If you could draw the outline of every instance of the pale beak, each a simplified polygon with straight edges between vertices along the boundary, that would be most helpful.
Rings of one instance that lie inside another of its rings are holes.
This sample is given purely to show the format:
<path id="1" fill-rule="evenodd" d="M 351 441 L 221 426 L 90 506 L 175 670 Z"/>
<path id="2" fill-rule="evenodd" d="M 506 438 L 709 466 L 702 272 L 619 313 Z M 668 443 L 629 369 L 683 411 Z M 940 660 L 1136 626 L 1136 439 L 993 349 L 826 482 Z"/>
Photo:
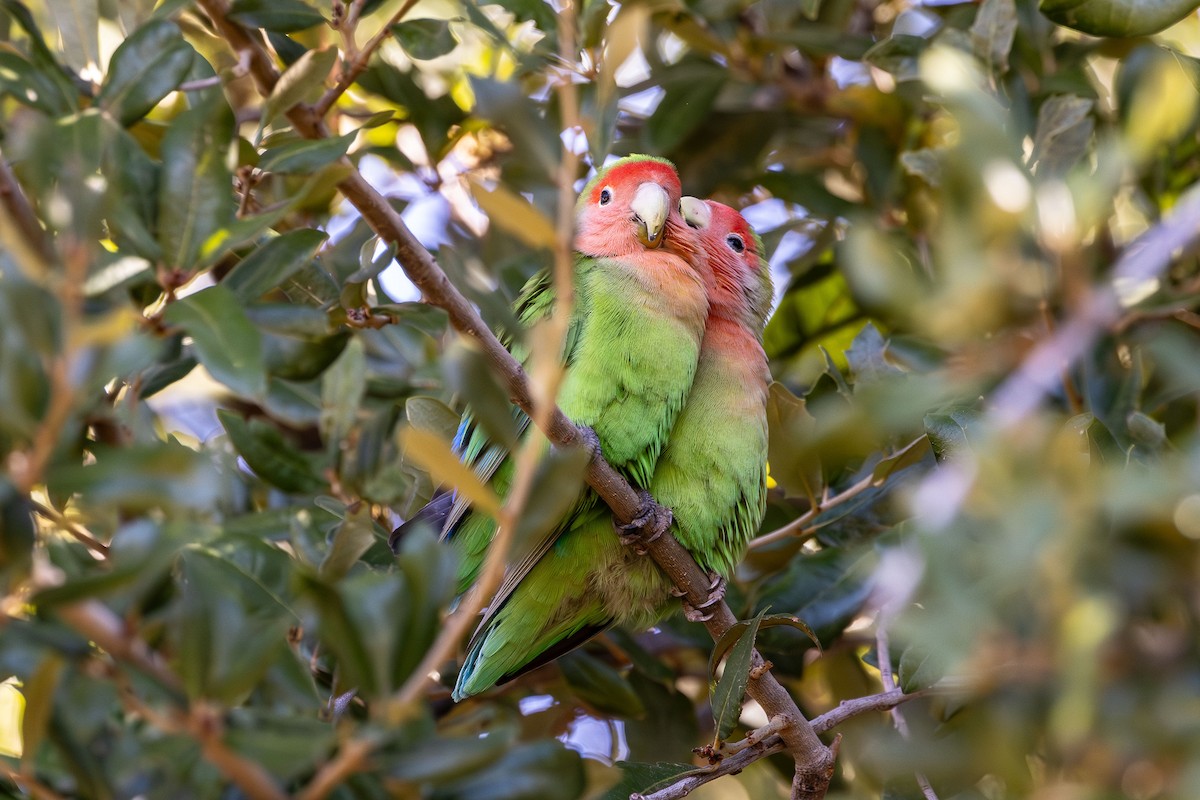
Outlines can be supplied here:
<path id="1" fill-rule="evenodd" d="M 705 201 L 691 196 L 685 196 L 681 199 L 680 208 L 682 215 L 689 226 L 702 230 L 707 228 L 711 221 L 711 209 Z"/>
<path id="2" fill-rule="evenodd" d="M 645 247 L 653 249 L 662 245 L 664 229 L 670 206 L 668 193 L 661 185 L 651 182 L 639 184 L 631 204 L 631 209 L 635 216 L 638 239 Z"/>

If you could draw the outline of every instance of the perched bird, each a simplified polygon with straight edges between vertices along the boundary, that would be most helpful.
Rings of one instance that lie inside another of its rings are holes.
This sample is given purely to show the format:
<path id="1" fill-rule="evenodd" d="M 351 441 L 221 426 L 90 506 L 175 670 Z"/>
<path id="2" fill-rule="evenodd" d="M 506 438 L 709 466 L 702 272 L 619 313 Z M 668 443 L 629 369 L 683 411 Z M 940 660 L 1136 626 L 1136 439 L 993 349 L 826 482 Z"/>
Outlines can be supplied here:
<path id="1" fill-rule="evenodd" d="M 565 372 L 556 402 L 570 420 L 594 431 L 605 458 L 634 484 L 645 488 L 676 416 L 680 412 L 694 376 L 708 307 L 705 270 L 698 233 L 684 222 L 680 211 L 681 185 L 673 165 L 663 159 L 639 155 L 622 158 L 601 169 L 585 186 L 576 205 L 574 301 L 563 353 Z M 438 497 L 392 534 L 393 545 L 410 526 L 424 522 L 452 541 L 461 550 L 460 591 L 475 581 L 495 531 L 495 523 L 485 515 L 471 512 L 466 501 L 449 492 Z M 511 484 L 513 465 L 505 447 L 491 441 L 468 412 L 454 442 L 457 453 L 503 497 Z M 529 280 L 516 305 L 517 318 L 528 327 L 550 315 L 554 305 L 553 278 L 546 272 Z M 499 596 L 511 591 L 571 517 L 597 504 L 594 494 L 587 491 L 563 524 L 523 551 L 525 559 L 511 567 Z M 528 418 L 518 412 L 519 427 L 528 427 Z M 514 355 L 523 360 L 527 353 L 514 348 Z"/>
<path id="2" fill-rule="evenodd" d="M 674 533 L 702 567 L 715 576 L 728 575 L 765 514 L 767 433 L 766 404 L 770 376 L 761 338 L 772 299 L 771 281 L 760 240 L 740 214 L 726 205 L 687 197 L 682 200 L 683 215 L 701 236 L 710 271 L 708 318 L 695 377 L 684 409 L 677 418 L 647 488 L 657 501 L 674 511 Z M 647 626 L 669 611 L 672 584 L 651 560 L 633 553 L 614 536 L 606 509 L 597 508 L 576 518 L 507 596 L 497 598 L 472 640 L 454 692 L 456 700 L 474 694 L 554 659 L 614 624 Z"/>

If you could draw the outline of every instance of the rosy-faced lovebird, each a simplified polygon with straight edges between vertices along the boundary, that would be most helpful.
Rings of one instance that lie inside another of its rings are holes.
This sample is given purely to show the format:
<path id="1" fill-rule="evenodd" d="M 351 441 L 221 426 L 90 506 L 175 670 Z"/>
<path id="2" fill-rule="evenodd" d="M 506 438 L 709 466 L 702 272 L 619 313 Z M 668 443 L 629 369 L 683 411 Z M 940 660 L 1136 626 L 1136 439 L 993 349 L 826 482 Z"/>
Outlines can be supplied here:
<path id="1" fill-rule="evenodd" d="M 707 287 L 709 312 L 695 377 L 684 409 L 677 418 L 647 487 L 656 500 L 674 510 L 674 533 L 704 569 L 716 575 L 728 575 L 765 513 L 767 428 L 766 401 L 770 376 L 761 341 L 772 297 L 771 281 L 761 242 L 738 212 L 722 204 L 683 198 L 683 216 L 700 233 L 710 272 Z M 603 506 L 579 515 L 524 577 L 520 587 L 494 603 L 471 643 L 454 693 L 457 699 L 474 694 L 552 660 L 614 624 L 647 626 L 671 610 L 671 583 L 653 562 L 620 543 Z"/>
<path id="2" fill-rule="evenodd" d="M 556 402 L 569 419 L 594 431 L 604 457 L 637 487 L 646 487 L 671 428 L 684 403 L 695 372 L 708 308 L 705 265 L 697 232 L 685 223 L 679 208 L 682 187 L 671 163 L 648 156 L 629 156 L 602 168 L 585 186 L 577 202 L 575 224 L 574 301 L 562 357 L 565 371 Z M 472 510 L 450 491 L 435 498 L 393 534 L 393 544 L 412 524 L 427 523 L 460 548 L 460 591 L 475 581 L 496 530 L 493 520 Z M 510 487 L 513 468 L 507 449 L 489 440 L 468 409 L 454 443 L 459 456 L 503 498 Z M 591 490 L 584 492 L 565 519 L 536 542 L 522 542 L 521 554 L 508 566 L 505 581 L 490 608 L 499 608 L 511 594 L 545 593 L 546 587 L 524 585 L 525 576 L 574 519 L 598 504 Z M 553 277 L 545 272 L 529 280 L 515 306 L 518 319 L 528 327 L 551 315 L 554 305 Z M 524 362 L 528 350 L 513 347 L 514 355 Z M 527 429 L 528 419 L 518 412 L 519 427 Z M 534 619 L 529 624 L 534 630 L 544 623 Z M 532 644 L 515 642 L 516 649 Z"/>

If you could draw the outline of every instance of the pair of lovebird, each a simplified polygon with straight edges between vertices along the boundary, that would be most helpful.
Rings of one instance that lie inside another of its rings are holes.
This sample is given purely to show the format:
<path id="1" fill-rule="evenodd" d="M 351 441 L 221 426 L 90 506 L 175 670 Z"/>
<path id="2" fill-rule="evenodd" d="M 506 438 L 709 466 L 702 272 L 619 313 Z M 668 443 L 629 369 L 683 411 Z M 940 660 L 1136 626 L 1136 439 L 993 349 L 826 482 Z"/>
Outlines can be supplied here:
<path id="1" fill-rule="evenodd" d="M 556 402 L 571 421 L 594 430 L 604 457 L 634 485 L 674 511 L 674 534 L 710 575 L 728 575 L 761 522 L 765 510 L 767 429 L 765 407 L 770 376 L 761 341 L 772 297 L 771 280 L 760 240 L 737 211 L 719 203 L 683 196 L 678 173 L 667 160 L 638 155 L 620 159 L 600 170 L 584 188 L 576 207 L 574 302 L 563 355 L 565 373 Z M 510 563 L 502 585 L 470 641 L 453 694 L 458 701 L 555 659 L 613 625 L 650 626 L 672 609 L 671 583 L 652 560 L 630 551 L 613 532 L 609 510 L 589 488 L 560 523 Z M 497 526 L 487 515 L 472 512 L 463 499 L 449 492 L 437 496 L 393 534 L 393 543 L 414 523 L 427 523 L 461 550 L 460 590 L 477 578 Z M 506 449 L 489 441 L 468 410 L 454 444 L 459 457 L 504 497 L 514 470 Z M 528 282 L 516 305 L 517 318 L 528 327 L 550 315 L 553 305 L 553 280 L 544 273 Z"/>

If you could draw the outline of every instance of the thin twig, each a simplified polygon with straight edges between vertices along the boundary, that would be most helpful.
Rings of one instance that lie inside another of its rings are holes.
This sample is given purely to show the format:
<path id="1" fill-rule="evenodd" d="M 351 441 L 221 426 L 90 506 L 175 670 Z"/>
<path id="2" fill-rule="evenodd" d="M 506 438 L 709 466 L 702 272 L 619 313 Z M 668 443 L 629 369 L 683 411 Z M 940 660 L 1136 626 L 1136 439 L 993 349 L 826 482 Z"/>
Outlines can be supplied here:
<path id="1" fill-rule="evenodd" d="M 0 762 L 0 772 L 11 781 L 20 789 L 26 792 L 36 800 L 66 800 L 63 796 L 58 794 L 48 787 L 38 781 L 34 776 L 10 767 L 6 764 Z"/>
<path id="2" fill-rule="evenodd" d="M 0 205 L 22 237 L 25 245 L 44 261 L 48 261 L 51 256 L 47 234 L 5 159 L 0 151 Z"/>
<path id="3" fill-rule="evenodd" d="M 701 786 L 723 776 L 737 774 L 754 762 L 768 756 L 783 752 L 787 749 L 780 735 L 771 735 L 754 743 L 727 757 L 710 769 L 688 774 L 670 785 L 648 794 L 630 796 L 644 800 L 680 800 Z M 818 733 L 826 733 L 849 719 L 869 713 L 889 711 L 903 703 L 924 695 L 925 691 L 906 694 L 897 690 L 841 702 L 837 708 L 815 718 L 811 722 L 812 728 Z"/>
<path id="4" fill-rule="evenodd" d="M 93 551 L 104 557 L 108 557 L 109 547 L 96 539 L 86 530 L 67 518 L 56 510 L 30 498 L 30 503 L 37 514 L 49 520 Z"/>
<path id="5" fill-rule="evenodd" d="M 881 612 L 876 635 L 877 655 L 880 671 L 882 684 L 885 692 L 891 692 L 897 690 L 891 666 L 889 638 L 886 624 L 892 615 Z M 910 734 L 906 721 L 900 708 L 896 705 L 890 711 L 894 726 L 902 738 L 908 739 Z M 924 773 L 918 770 L 914 772 L 914 776 L 926 800 L 939 800 L 938 796 Z"/>
<path id="6" fill-rule="evenodd" d="M 798 518 L 775 530 L 757 537 L 748 544 L 748 550 L 759 549 L 788 538 L 804 540 L 814 535 L 832 521 L 815 525 L 811 524 L 816 517 L 853 499 L 870 489 L 884 485 L 891 473 L 879 478 L 872 472 L 833 497 L 824 496 L 819 500 L 814 500 L 811 507 Z M 883 460 L 895 457 L 910 450 L 924 439 L 924 435 L 910 442 Z"/>
<path id="7" fill-rule="evenodd" d="M 336 102 L 358 78 L 367 67 L 374 52 L 390 36 L 390 28 L 401 20 L 415 4 L 418 0 L 407 0 L 401 7 L 363 47 L 352 54 L 348 50 L 347 54 L 350 58 L 350 64 L 344 63 L 337 84 L 326 91 L 313 106 L 313 113 L 318 117 L 323 117 Z M 348 44 L 352 44 L 358 16 L 362 3 L 357 0 L 352 6 L 346 21 L 342 27 L 344 37 L 348 37 Z"/>

